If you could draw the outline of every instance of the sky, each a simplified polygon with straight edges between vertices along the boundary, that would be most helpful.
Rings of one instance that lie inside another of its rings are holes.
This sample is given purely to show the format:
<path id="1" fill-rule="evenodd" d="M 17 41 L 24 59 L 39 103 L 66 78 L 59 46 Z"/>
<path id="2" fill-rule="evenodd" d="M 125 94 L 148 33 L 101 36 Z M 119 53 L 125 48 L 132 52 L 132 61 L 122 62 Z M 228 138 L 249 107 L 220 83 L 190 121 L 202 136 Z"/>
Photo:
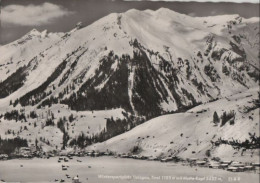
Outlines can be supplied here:
<path id="1" fill-rule="evenodd" d="M 195 0 L 198 2 L 227 2 L 242 3 L 246 3 L 244 2 L 253 3 L 259 3 L 259 0 Z M 151 1 L 166 1 L 173 2 L 177 0 L 150 0 L 148 0 Z M 191 0 L 178 0 L 179 1 L 184 2 L 188 2 Z M 140 0 L 123 0 L 126 1 L 142 1 Z"/>
<path id="2" fill-rule="evenodd" d="M 168 8 L 174 11 L 192 16 L 210 16 L 226 14 L 238 14 L 245 18 L 249 18 L 255 16 L 259 16 L 259 0 L 228 0 L 240 3 L 223 2 L 218 3 L 214 2 L 176 2 L 171 0 L 166 1 L 148 0 L 44 0 L 1 0 L 0 29 L 0 46 L 11 42 L 21 37 L 34 28 L 40 31 L 42 31 L 46 29 L 51 32 L 66 32 L 72 29 L 80 21 L 86 26 L 103 17 L 111 13 L 121 13 L 133 8 L 141 10 L 150 9 L 155 10 L 163 7 Z M 206 1 L 204 0 L 197 0 L 200 1 Z M 246 3 L 241 3 L 242 2 L 248 2 Z"/>

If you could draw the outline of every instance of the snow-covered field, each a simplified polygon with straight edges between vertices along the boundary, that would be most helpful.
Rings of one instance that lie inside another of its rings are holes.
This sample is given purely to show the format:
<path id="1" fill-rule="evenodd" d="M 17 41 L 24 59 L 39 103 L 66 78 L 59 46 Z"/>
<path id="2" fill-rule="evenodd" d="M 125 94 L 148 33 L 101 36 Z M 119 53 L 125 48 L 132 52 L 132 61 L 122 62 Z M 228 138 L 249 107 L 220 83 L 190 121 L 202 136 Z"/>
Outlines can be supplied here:
<path id="1" fill-rule="evenodd" d="M 96 158 L 86 157 L 76 157 L 68 162 L 64 163 L 65 162 L 57 163 L 58 157 L 47 159 L 42 159 L 20 160 L 20 159 L 4 161 L 0 161 L 0 180 L 4 180 L 8 182 L 55 182 L 55 179 L 59 180 L 63 179 L 67 182 L 71 182 L 73 177 L 78 175 L 81 182 L 84 183 L 125 183 L 129 182 L 138 183 L 168 183 L 172 182 L 185 183 L 208 182 L 231 182 L 244 183 L 248 182 L 253 183 L 258 183 L 259 174 L 253 172 L 251 173 L 240 172 L 234 173 L 223 170 L 185 166 L 181 164 L 169 163 L 164 163 L 153 161 L 147 161 L 128 159 L 122 159 L 110 157 L 100 157 Z M 62 170 L 62 165 L 69 166 L 67 170 Z M 67 173 L 71 178 L 65 178 Z"/>

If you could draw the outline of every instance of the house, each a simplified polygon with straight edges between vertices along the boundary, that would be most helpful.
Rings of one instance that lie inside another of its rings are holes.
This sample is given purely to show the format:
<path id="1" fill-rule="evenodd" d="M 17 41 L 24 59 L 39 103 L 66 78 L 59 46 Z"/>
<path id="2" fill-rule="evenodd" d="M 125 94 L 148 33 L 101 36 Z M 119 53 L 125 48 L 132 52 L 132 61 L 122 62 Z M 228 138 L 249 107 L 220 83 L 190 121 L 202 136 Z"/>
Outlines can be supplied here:
<path id="1" fill-rule="evenodd" d="M 223 161 L 220 162 L 223 164 L 229 164 L 227 165 L 231 164 L 231 161 L 227 160 Z"/>
<path id="2" fill-rule="evenodd" d="M 213 163 L 211 164 L 209 164 L 209 168 L 217 169 L 221 166 L 219 164 Z"/>
<path id="3" fill-rule="evenodd" d="M 67 152 L 60 152 L 60 156 L 67 156 Z"/>
<path id="4" fill-rule="evenodd" d="M 233 167 L 244 167 L 245 165 L 243 163 L 237 162 L 232 162 L 231 165 Z"/>
<path id="5" fill-rule="evenodd" d="M 155 161 L 159 159 L 156 157 L 150 157 L 149 156 L 148 161 Z"/>
<path id="6" fill-rule="evenodd" d="M 238 171 L 240 172 L 244 172 L 245 171 L 245 167 L 238 167 Z"/>
<path id="7" fill-rule="evenodd" d="M 186 160 L 188 160 L 188 162 L 194 162 L 198 160 L 198 158 L 190 158 Z"/>
<path id="8" fill-rule="evenodd" d="M 236 167 L 228 167 L 227 170 L 230 171 L 234 172 L 238 172 L 238 168 Z"/>
<path id="9" fill-rule="evenodd" d="M 131 157 L 134 159 L 138 159 L 141 158 L 137 155 L 132 155 Z"/>
<path id="10" fill-rule="evenodd" d="M 99 155 L 98 151 L 97 153 L 96 151 L 94 154 L 94 157 L 98 157 Z"/>
<path id="11" fill-rule="evenodd" d="M 128 158 L 130 157 L 126 154 L 122 154 L 121 157 L 122 158 Z"/>
<path id="12" fill-rule="evenodd" d="M 72 183 L 80 183 L 78 176 L 77 176 L 72 179 Z"/>
<path id="13" fill-rule="evenodd" d="M 21 147 L 20 149 L 21 151 L 25 151 L 30 152 L 32 150 L 28 147 Z"/>
<path id="14" fill-rule="evenodd" d="M 205 161 L 196 161 L 196 163 L 199 167 L 200 166 L 206 165 L 207 162 Z"/>
<path id="15" fill-rule="evenodd" d="M 260 163 L 253 163 L 252 165 L 255 167 L 260 167 Z"/>
<path id="16" fill-rule="evenodd" d="M 105 152 L 104 155 L 107 156 L 111 155 L 111 153 L 107 152 Z"/>
<path id="17" fill-rule="evenodd" d="M 144 160 L 148 159 L 148 156 L 141 156 L 141 159 Z"/>
<path id="18" fill-rule="evenodd" d="M 254 170 L 256 168 L 253 166 L 245 166 L 245 168 L 244 166 L 245 170 Z"/>
<path id="19" fill-rule="evenodd" d="M 6 154 L 0 154 L 0 160 L 7 160 L 9 156 Z"/>
<path id="20" fill-rule="evenodd" d="M 222 163 L 221 165 L 220 163 L 220 167 L 223 168 L 227 168 L 229 164 Z"/>
<path id="21" fill-rule="evenodd" d="M 172 157 L 169 157 L 161 159 L 161 162 L 167 162 L 172 161 Z"/>
<path id="22" fill-rule="evenodd" d="M 22 157 L 26 157 L 30 155 L 31 155 L 31 149 L 28 147 L 22 147 L 19 149 L 19 153 Z"/>

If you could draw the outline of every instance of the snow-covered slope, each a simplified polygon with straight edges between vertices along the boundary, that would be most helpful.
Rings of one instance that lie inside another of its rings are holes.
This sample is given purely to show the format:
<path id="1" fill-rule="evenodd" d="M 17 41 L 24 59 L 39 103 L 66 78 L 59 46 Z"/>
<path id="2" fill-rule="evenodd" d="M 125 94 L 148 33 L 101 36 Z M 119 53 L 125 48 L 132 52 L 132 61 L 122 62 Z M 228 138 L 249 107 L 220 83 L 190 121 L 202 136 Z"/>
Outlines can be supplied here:
<path id="1" fill-rule="evenodd" d="M 119 153 L 131 153 L 148 156 L 158 157 L 179 156 L 183 158 L 193 158 L 218 157 L 222 159 L 237 160 L 252 162 L 259 162 L 259 150 L 255 149 L 248 149 L 247 151 L 234 145 L 221 143 L 217 146 L 216 144 L 221 137 L 222 140 L 243 142 L 250 139 L 249 133 L 254 134 L 259 138 L 259 108 L 254 108 L 253 101 L 259 100 L 258 88 L 254 88 L 244 93 L 240 93 L 220 100 L 204 104 L 191 109 L 184 113 L 171 114 L 158 117 L 148 121 L 145 123 L 140 125 L 125 133 L 108 140 L 102 143 L 94 144 L 86 149 L 104 152 L 108 150 L 109 151 Z M 234 117 L 222 126 L 221 120 L 218 124 L 213 122 L 213 115 L 215 111 L 219 116 L 223 116 L 223 112 L 230 113 L 230 112 L 234 113 Z M 234 120 L 234 124 L 232 124 L 231 120 Z"/>
<path id="2" fill-rule="evenodd" d="M 8 112 L 16 110 L 21 114 L 29 115 L 33 110 L 38 115 L 37 120 L 27 117 L 29 123 L 19 124 L 16 128 L 11 125 L 2 128 L 1 134 L 11 130 L 35 123 L 43 129 L 51 127 L 45 126 L 47 118 L 51 118 L 55 124 L 49 131 L 56 133 L 58 120 L 63 117 L 67 118 L 72 114 L 77 116 L 72 123 L 65 120 L 66 130 L 62 129 L 61 135 L 67 133 L 70 140 L 74 139 L 82 132 L 89 137 L 101 133 L 102 140 L 123 132 L 147 120 L 167 113 L 184 111 L 195 106 L 242 92 L 259 85 L 259 18 L 244 19 L 238 15 L 228 15 L 208 17 L 192 17 L 174 12 L 168 9 L 162 8 L 156 11 L 148 10 L 143 11 L 133 10 L 118 14 L 114 13 L 103 18 L 86 27 L 76 26 L 76 28 L 66 33 L 50 33 L 46 31 L 40 32 L 33 30 L 15 42 L 0 47 L 0 114 L 4 115 Z M 108 120 L 112 118 L 124 126 L 116 132 L 108 133 Z M 10 121 L 2 117 L 0 127 Z M 38 136 L 30 134 L 31 140 Z M 95 117 L 92 112 L 100 111 Z M 28 131 L 33 132 L 35 128 L 31 127 Z M 47 115 L 41 118 L 42 113 Z M 54 111 L 52 115 L 49 111 Z M 82 128 L 92 128 L 87 130 Z M 73 128 L 78 129 L 73 132 Z"/>
<path id="3" fill-rule="evenodd" d="M 18 68 L 28 63 L 34 56 L 39 55 L 39 53 L 48 48 L 56 42 L 62 37 L 63 33 L 50 33 L 46 30 L 42 32 L 38 32 L 35 28 L 21 38 L 9 44 L 2 46 L 0 50 L 1 60 L 0 58 L 1 70 L 1 78 L 0 80 L 3 81 L 14 72 Z"/>

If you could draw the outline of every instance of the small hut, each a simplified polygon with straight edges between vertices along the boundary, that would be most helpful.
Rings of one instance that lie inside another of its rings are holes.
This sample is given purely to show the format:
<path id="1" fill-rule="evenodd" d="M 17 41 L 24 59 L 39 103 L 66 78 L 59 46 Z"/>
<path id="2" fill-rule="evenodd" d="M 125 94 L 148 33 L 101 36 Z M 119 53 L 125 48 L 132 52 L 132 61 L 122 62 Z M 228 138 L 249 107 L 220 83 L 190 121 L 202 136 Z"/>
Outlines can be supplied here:
<path id="1" fill-rule="evenodd" d="M 228 171 L 237 172 L 238 170 L 238 168 L 236 167 L 228 167 L 227 171 L 228 169 Z"/>
<path id="2" fill-rule="evenodd" d="M 72 179 L 72 183 L 80 183 L 78 176 L 77 176 Z"/>
<path id="3" fill-rule="evenodd" d="M 197 159 L 196 164 L 196 165 L 201 166 L 203 166 L 207 164 L 207 162 L 205 161 L 198 161 Z"/>

